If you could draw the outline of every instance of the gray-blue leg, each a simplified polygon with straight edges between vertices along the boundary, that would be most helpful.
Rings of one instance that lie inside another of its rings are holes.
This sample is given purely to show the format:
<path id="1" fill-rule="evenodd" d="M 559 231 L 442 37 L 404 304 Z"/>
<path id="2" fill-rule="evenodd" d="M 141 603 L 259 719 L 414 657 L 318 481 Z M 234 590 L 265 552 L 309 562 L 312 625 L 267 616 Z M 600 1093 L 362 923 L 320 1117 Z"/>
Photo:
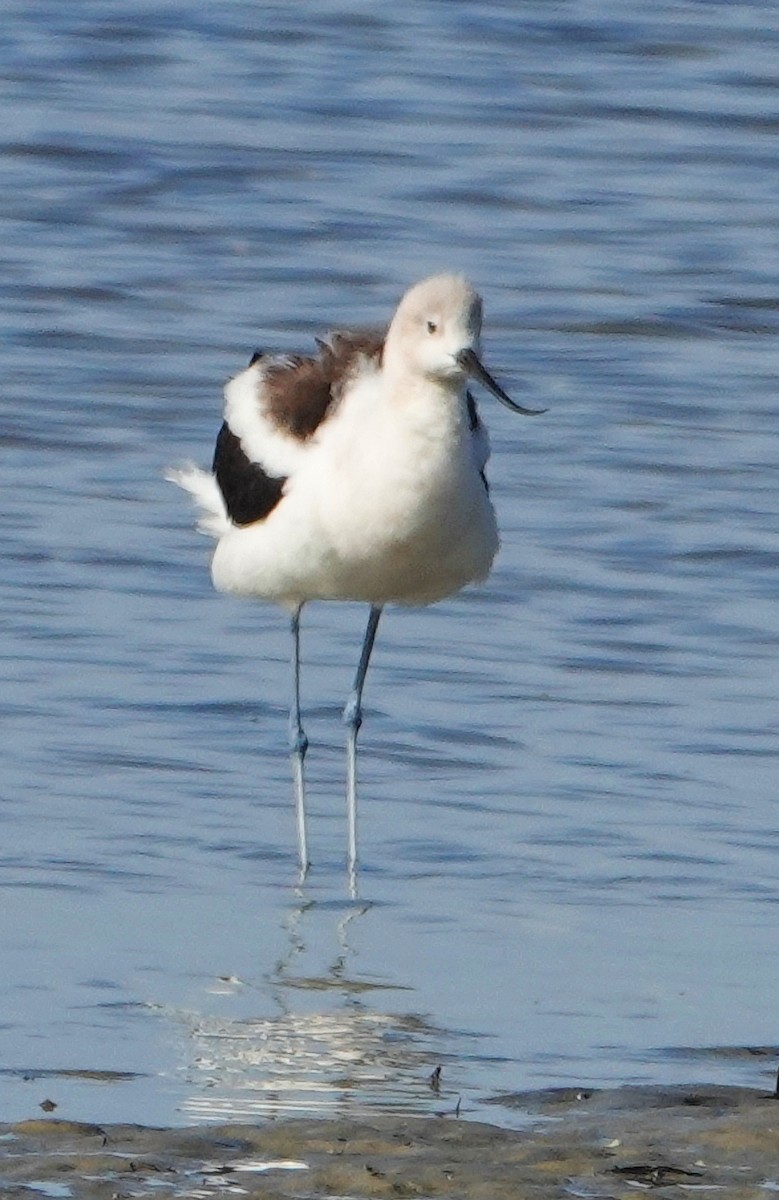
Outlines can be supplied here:
<path id="1" fill-rule="evenodd" d="M 363 720 L 362 705 L 363 688 L 382 610 L 382 606 L 372 606 L 370 612 L 360 658 L 352 690 L 343 713 L 343 720 L 347 727 L 347 805 L 348 827 L 348 861 L 350 877 L 354 891 L 354 874 L 357 858 L 357 796 L 356 763 L 357 737 Z"/>
<path id="2" fill-rule="evenodd" d="M 291 617 L 291 629 L 293 640 L 293 690 L 289 721 L 289 744 L 293 777 L 298 844 L 302 879 L 308 870 L 309 863 L 307 850 L 304 783 L 304 761 L 308 745 L 308 740 L 302 726 L 300 707 L 300 620 L 301 608 L 298 608 Z"/>

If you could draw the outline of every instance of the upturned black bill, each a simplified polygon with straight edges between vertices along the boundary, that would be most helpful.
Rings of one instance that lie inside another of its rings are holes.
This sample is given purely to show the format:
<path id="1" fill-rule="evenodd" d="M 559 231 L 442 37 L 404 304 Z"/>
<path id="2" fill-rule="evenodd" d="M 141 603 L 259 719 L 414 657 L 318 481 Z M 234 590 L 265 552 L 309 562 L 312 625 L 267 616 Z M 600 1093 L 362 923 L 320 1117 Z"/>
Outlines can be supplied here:
<path id="1" fill-rule="evenodd" d="M 523 415 L 539 415 L 547 411 L 546 409 L 530 409 L 522 406 L 513 401 L 484 367 L 474 350 L 468 348 L 460 352 L 457 356 L 457 361 L 468 373 L 472 377 L 480 382 L 498 399 L 508 408 Z"/>

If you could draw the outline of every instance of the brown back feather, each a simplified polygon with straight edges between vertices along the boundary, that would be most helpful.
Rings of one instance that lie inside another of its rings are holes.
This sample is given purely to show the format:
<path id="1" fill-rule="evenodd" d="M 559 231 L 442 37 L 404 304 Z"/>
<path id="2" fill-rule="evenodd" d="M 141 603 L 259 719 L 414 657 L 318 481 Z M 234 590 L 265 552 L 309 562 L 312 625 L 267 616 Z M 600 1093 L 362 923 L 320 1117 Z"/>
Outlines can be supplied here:
<path id="1" fill-rule="evenodd" d="M 306 440 L 315 432 L 333 405 L 339 401 L 347 385 L 365 360 L 380 365 L 385 337 L 384 333 L 359 331 L 333 333 L 326 342 L 318 341 L 320 353 L 315 357 L 298 356 L 268 363 L 263 376 L 263 388 L 268 414 L 276 424 L 300 440 Z"/>

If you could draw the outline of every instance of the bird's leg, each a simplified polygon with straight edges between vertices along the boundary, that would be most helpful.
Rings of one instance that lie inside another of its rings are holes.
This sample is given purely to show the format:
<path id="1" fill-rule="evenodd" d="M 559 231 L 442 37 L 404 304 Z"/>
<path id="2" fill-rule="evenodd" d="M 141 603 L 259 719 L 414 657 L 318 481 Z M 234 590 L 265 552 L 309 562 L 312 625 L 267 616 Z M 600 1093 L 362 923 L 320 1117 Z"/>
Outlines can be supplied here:
<path id="1" fill-rule="evenodd" d="M 357 736 L 363 720 L 362 709 L 362 693 L 372 650 L 382 610 L 382 606 L 372 606 L 370 612 L 362 649 L 352 689 L 343 713 L 343 720 L 348 729 L 347 742 L 347 805 L 348 827 L 348 861 L 350 877 L 354 891 L 354 873 L 357 859 L 356 810 L 357 806 L 356 789 L 356 762 Z"/>
<path id="2" fill-rule="evenodd" d="M 301 881 L 305 876 L 309 866 L 306 835 L 304 780 L 304 760 L 309 744 L 301 722 L 300 701 L 300 622 L 301 606 L 296 609 L 291 618 L 291 629 L 293 640 L 293 690 L 289 721 L 289 742 L 295 797 L 295 806 L 301 873 Z"/>

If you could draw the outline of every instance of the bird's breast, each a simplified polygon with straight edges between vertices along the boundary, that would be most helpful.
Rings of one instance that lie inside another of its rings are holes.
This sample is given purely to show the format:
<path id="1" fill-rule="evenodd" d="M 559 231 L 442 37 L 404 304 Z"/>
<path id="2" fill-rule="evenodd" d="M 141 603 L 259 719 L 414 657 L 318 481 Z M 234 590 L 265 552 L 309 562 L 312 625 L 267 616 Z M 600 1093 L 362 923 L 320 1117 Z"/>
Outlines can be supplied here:
<path id="1" fill-rule="evenodd" d="M 362 439 L 358 447 L 346 443 L 326 459 L 330 467 L 317 482 L 321 490 L 316 503 L 324 534 L 341 563 L 351 591 L 366 600 L 392 599 L 423 603 L 451 593 L 472 580 L 486 577 L 499 544 L 494 514 L 481 474 L 461 429 L 444 429 L 420 436 L 385 424 L 371 440 Z"/>

